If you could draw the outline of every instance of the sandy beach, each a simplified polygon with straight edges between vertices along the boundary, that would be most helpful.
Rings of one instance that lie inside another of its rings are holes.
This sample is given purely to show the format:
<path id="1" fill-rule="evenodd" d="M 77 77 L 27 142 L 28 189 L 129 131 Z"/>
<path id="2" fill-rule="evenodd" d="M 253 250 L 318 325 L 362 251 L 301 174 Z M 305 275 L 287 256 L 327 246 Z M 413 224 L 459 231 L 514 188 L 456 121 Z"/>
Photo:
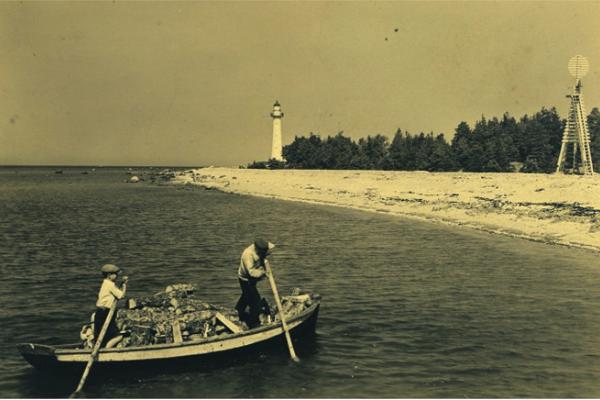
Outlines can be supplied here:
<path id="1" fill-rule="evenodd" d="M 248 195 L 337 206 L 396 215 L 452 225 L 458 225 L 484 231 L 554 244 L 566 245 L 600 251 L 600 177 L 561 175 L 498 173 L 440 173 L 385 171 L 321 170 L 257 170 L 209 167 L 177 173 L 173 183 L 196 185 L 212 190 Z"/>

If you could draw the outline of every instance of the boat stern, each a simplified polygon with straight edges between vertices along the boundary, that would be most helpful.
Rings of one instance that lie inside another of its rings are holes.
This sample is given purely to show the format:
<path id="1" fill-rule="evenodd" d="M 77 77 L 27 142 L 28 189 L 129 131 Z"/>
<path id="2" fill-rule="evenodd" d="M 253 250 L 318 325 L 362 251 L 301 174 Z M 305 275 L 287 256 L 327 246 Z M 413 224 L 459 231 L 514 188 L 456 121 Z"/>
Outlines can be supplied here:
<path id="1" fill-rule="evenodd" d="M 57 363 L 57 359 L 55 353 L 55 348 L 51 346 L 29 343 L 21 343 L 16 346 L 18 351 L 23 357 L 27 361 L 36 368 L 43 369 L 55 367 Z"/>

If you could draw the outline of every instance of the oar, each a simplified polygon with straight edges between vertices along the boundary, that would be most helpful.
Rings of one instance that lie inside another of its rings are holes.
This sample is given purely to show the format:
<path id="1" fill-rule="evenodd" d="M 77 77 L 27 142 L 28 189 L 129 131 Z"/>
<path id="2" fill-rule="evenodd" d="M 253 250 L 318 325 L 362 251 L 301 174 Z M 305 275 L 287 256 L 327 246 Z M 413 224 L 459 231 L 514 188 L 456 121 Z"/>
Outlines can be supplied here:
<path id="1" fill-rule="evenodd" d="M 268 262 L 265 262 L 265 271 L 268 277 L 276 303 L 281 321 L 291 359 L 296 362 L 299 362 L 300 360 L 296 355 L 291 339 L 288 327 L 284 317 L 284 315 L 280 299 L 274 278 L 270 267 Z"/>
<path id="2" fill-rule="evenodd" d="M 73 398 L 82 390 L 93 364 L 98 354 L 103 340 L 116 309 L 118 301 L 116 298 L 114 301 L 104 322 L 104 323 L 92 350 L 90 358 L 87 363 L 86 367 L 80 380 L 76 390 L 68 398 Z"/>

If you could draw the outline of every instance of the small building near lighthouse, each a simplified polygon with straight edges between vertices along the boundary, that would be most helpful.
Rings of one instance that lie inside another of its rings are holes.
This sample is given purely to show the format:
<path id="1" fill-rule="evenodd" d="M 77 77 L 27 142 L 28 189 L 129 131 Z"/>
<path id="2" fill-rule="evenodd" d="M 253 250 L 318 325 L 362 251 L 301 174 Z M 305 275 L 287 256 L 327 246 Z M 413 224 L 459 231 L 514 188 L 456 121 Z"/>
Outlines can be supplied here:
<path id="1" fill-rule="evenodd" d="M 273 131 L 272 144 L 271 159 L 283 161 L 282 150 L 282 120 L 284 113 L 282 112 L 280 103 L 277 101 L 275 101 L 272 111 L 270 115 L 273 120 Z"/>

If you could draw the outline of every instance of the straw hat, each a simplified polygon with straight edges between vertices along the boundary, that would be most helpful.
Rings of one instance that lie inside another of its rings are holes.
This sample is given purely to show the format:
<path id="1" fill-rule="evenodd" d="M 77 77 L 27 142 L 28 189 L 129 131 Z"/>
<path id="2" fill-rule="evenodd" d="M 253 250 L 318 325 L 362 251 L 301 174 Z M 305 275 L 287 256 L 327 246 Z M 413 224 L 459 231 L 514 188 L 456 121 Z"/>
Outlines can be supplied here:
<path id="1" fill-rule="evenodd" d="M 120 268 L 118 266 L 111 264 L 106 264 L 101 267 L 101 272 L 106 273 L 118 273 L 120 272 Z"/>

